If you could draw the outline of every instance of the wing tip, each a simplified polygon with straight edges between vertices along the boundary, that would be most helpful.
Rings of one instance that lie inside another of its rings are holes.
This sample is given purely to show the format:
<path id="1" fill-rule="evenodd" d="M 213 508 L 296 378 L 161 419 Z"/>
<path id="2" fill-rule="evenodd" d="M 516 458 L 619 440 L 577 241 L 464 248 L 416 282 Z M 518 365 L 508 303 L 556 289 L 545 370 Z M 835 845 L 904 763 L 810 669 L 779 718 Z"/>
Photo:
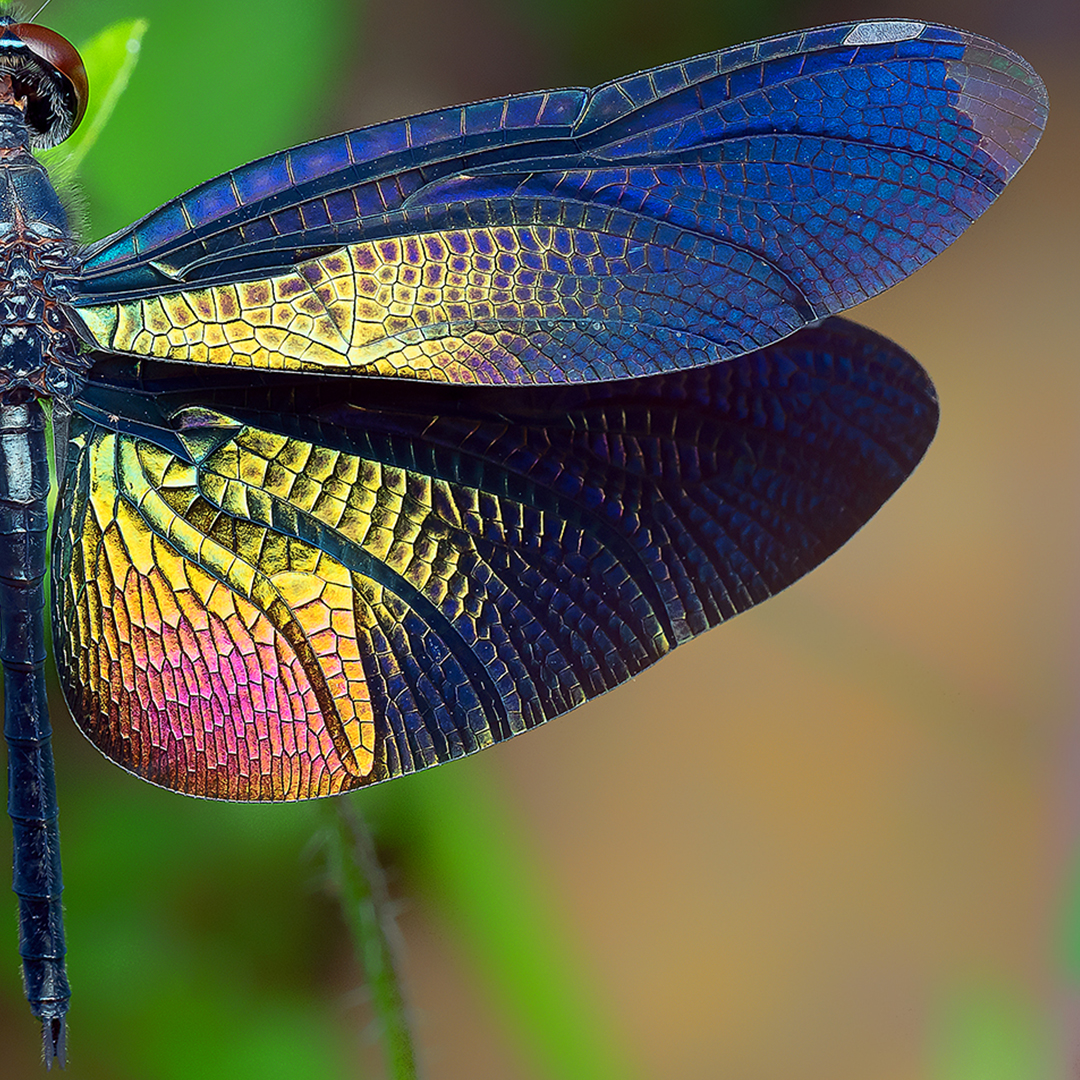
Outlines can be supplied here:
<path id="1" fill-rule="evenodd" d="M 963 33 L 964 50 L 961 59 L 948 62 L 949 73 L 959 86 L 958 108 L 970 118 L 975 130 L 980 134 L 982 148 L 997 166 L 1005 183 L 1009 182 L 1034 151 L 1045 129 L 1049 111 L 1049 96 L 1044 82 L 1031 65 L 1020 55 L 990 39 Z"/>

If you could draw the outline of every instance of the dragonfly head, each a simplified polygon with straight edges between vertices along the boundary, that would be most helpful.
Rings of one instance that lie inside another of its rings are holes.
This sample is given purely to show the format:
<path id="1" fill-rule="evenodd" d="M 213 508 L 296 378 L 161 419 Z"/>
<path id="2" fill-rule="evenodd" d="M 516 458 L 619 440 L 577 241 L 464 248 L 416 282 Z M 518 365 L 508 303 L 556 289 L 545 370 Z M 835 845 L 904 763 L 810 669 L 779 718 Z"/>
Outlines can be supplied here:
<path id="1" fill-rule="evenodd" d="M 54 31 L 36 24 L 19 22 L 10 16 L 0 16 L 0 100 L 15 104 L 23 111 L 30 136 L 31 146 L 38 149 L 54 146 L 65 140 L 76 128 L 85 113 L 88 94 L 88 80 L 82 60 L 74 46 Z"/>

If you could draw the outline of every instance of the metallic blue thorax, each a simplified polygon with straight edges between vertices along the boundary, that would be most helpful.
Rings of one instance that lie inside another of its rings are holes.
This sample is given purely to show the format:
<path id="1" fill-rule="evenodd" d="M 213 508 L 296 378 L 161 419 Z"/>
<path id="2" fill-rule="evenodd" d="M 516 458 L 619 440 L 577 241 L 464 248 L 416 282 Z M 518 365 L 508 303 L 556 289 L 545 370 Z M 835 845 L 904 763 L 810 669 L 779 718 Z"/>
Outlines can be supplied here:
<path id="1" fill-rule="evenodd" d="M 76 372 L 84 366 L 79 360 L 75 338 L 59 308 L 62 291 L 53 283 L 57 272 L 69 272 L 75 261 L 66 213 L 44 169 L 30 151 L 27 128 L 21 111 L 12 105 L 0 104 L 0 275 L 0 398 L 5 402 L 20 402 L 32 395 L 52 397 L 72 395 L 82 382 Z"/>

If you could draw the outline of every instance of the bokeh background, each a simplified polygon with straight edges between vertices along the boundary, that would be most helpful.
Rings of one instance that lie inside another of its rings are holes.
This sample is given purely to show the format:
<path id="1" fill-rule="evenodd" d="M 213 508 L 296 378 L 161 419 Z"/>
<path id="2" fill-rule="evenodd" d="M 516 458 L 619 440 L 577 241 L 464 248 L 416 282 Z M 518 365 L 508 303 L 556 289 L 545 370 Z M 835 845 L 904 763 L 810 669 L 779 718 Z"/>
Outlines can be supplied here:
<path id="1" fill-rule="evenodd" d="M 1051 90 L 1051 123 L 1040 149 L 984 220 L 924 271 L 853 313 L 918 356 L 940 388 L 941 434 L 913 478 L 842 552 L 787 593 L 684 648 L 627 686 L 536 732 L 476 758 L 360 796 L 389 869 L 420 1053 L 430 1080 L 712 1080 L 1044 1080 L 1080 1071 L 1080 572 L 1080 379 L 1076 319 L 1080 296 L 1080 11 L 1073 0 L 844 2 L 780 0 L 290 0 L 53 0 L 48 22 L 78 43 L 119 17 L 151 21 L 130 87 L 84 168 L 86 237 L 100 237 L 196 182 L 286 144 L 412 111 L 543 86 L 592 84 L 638 68 L 780 31 L 848 18 L 897 15 L 961 25 L 1004 41 L 1035 64 Z M 312 807 L 231 807 L 197 802 L 150 788 L 104 762 L 73 729 L 57 701 L 57 745 L 73 988 L 70 1078 L 359 1078 L 382 1075 L 366 994 L 323 870 Z M 0 1077 L 33 1077 L 39 1070 L 36 1028 L 20 998 L 12 897 L 0 957 Z"/>

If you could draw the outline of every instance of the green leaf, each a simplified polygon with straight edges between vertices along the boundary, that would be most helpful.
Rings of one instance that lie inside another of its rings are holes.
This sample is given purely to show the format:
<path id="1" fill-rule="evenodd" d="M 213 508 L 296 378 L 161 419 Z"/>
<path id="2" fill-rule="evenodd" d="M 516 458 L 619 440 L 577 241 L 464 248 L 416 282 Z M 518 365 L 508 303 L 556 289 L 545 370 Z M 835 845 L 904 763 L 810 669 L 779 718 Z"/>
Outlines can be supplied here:
<path id="1" fill-rule="evenodd" d="M 125 95 L 79 175 L 90 223 L 86 239 L 113 232 L 192 186 L 257 157 L 329 131 L 326 103 L 345 78 L 346 50 L 354 40 L 357 5 L 338 0 L 310 0 L 299 9 L 294 0 L 241 0 L 223 5 L 219 0 L 139 0 L 135 9 L 153 27 L 144 44 L 132 92 Z M 97 0 L 92 4 L 68 4 L 60 29 L 73 41 L 89 36 L 102 22 L 130 14 L 132 7 L 123 0 Z"/>
<path id="2" fill-rule="evenodd" d="M 99 33 L 79 49 L 87 72 L 90 94 L 87 112 L 79 128 L 66 143 L 43 154 L 43 159 L 50 171 L 57 167 L 66 178 L 74 176 L 111 116 L 117 103 L 127 87 L 140 53 L 142 41 L 149 25 L 146 20 L 136 19 L 117 22 Z"/>

